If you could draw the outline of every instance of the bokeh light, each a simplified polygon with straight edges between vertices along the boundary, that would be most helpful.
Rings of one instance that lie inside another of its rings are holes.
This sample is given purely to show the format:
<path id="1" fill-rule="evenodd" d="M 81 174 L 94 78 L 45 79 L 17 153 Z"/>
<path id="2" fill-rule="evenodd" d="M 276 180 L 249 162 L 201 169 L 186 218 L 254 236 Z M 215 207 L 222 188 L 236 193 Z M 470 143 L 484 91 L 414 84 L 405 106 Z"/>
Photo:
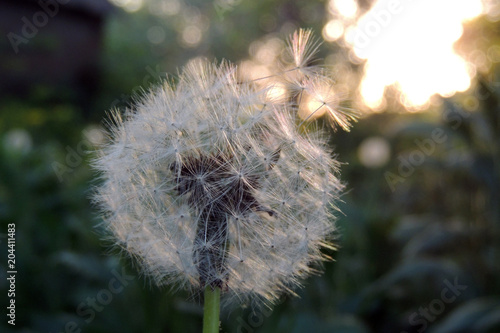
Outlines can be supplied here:
<path id="1" fill-rule="evenodd" d="M 158 44 L 162 43 L 165 39 L 166 35 L 165 30 L 162 26 L 153 26 L 147 30 L 147 37 L 150 42 L 154 44 Z"/>
<path id="2" fill-rule="evenodd" d="M 336 109 L 340 106 L 340 100 L 335 92 L 331 86 L 323 85 L 317 85 L 314 89 L 314 91 L 303 91 L 301 95 L 298 113 L 299 117 L 304 120 L 311 120 L 316 119 L 325 115 L 325 113 L 329 112 L 329 108 Z M 336 110 L 331 110 L 332 114 Z"/>
<path id="3" fill-rule="evenodd" d="M 106 139 L 106 133 L 104 129 L 99 126 L 93 125 L 91 125 L 86 128 L 85 128 L 83 132 L 85 139 L 89 141 L 92 145 L 96 146 L 104 144 Z"/>
<path id="4" fill-rule="evenodd" d="M 17 129 L 12 129 L 7 132 L 4 136 L 3 140 L 4 148 L 7 150 L 24 154 L 29 152 L 32 148 L 33 144 L 31 136 L 28 131 L 24 129 L 16 128 Z"/>
<path id="5" fill-rule="evenodd" d="M 122 8 L 126 11 L 131 13 L 139 10 L 143 7 L 144 3 L 144 0 L 110 0 L 111 3 L 117 6 Z"/>
<path id="6" fill-rule="evenodd" d="M 344 27 L 341 21 L 339 20 L 330 20 L 324 27 L 322 33 L 324 39 L 328 41 L 334 41 L 338 39 L 343 35 L 344 31 Z"/>
<path id="7" fill-rule="evenodd" d="M 148 1 L 148 2 L 151 14 L 159 16 L 173 16 L 179 14 L 182 8 L 182 3 L 178 0 L 172 0 L 150 1 L 152 0 Z"/>
<path id="8" fill-rule="evenodd" d="M 194 25 L 188 25 L 183 29 L 182 34 L 182 40 L 186 46 L 193 47 L 197 46 L 201 41 L 202 39 L 202 32 L 200 28 L 198 26 Z"/>
<path id="9" fill-rule="evenodd" d="M 374 136 L 375 137 L 370 137 L 362 141 L 358 148 L 357 154 L 360 161 L 365 167 L 370 168 L 377 168 L 383 166 L 389 162 L 391 152 L 389 143 L 386 139 L 382 137 Z"/>
<path id="10" fill-rule="evenodd" d="M 342 16 L 346 18 L 353 18 L 356 14 L 358 10 L 358 5 L 356 1 L 354 0 L 331 0 L 329 4 L 329 11 L 333 13 L 337 13 Z"/>
<path id="11" fill-rule="evenodd" d="M 318 118 L 322 116 L 326 113 L 327 109 L 325 103 L 316 98 L 312 95 L 304 92 L 302 99 L 299 109 L 298 114 L 301 119 L 306 120 L 312 120 Z"/>
<path id="12" fill-rule="evenodd" d="M 279 103 L 284 101 L 288 95 L 288 92 L 285 86 L 281 83 L 274 83 L 267 89 L 266 94 L 266 99 L 272 103 Z"/>

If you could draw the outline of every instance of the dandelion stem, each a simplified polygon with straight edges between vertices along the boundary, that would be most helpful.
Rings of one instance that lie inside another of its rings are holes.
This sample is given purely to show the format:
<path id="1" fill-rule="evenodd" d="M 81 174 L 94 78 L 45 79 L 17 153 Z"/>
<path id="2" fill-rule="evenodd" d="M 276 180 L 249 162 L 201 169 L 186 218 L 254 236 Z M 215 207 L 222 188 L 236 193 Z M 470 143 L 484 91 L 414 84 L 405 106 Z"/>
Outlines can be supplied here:
<path id="1" fill-rule="evenodd" d="M 206 286 L 204 294 L 204 308 L 203 329 L 203 333 L 219 333 L 219 324 L 220 302 L 220 288 L 216 287 L 212 289 L 212 286 Z"/>

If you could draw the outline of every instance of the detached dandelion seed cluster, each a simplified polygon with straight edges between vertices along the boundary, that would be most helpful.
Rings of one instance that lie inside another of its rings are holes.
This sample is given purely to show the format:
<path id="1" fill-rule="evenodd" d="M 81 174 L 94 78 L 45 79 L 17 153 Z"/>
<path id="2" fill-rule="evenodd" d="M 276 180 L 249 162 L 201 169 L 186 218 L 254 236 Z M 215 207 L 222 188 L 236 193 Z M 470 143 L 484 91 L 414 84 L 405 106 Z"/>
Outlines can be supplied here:
<path id="1" fill-rule="evenodd" d="M 321 252 L 322 248 L 333 248 L 334 217 L 335 205 L 343 186 L 337 177 L 338 163 L 326 145 L 324 136 L 318 131 L 305 129 L 297 115 L 300 93 L 306 91 L 311 95 L 319 81 L 331 82 L 320 71 L 306 66 L 318 45 L 310 42 L 311 32 L 300 30 L 291 37 L 289 48 L 294 64 L 292 69 L 286 69 L 275 75 L 295 91 L 287 101 L 271 102 L 266 98 L 267 89 L 256 88 L 255 82 L 237 82 L 237 67 L 225 63 L 217 65 L 201 61 L 191 63 L 180 73 L 177 85 L 167 83 L 145 94 L 123 118 L 115 111 L 111 127 L 110 143 L 103 147 L 95 163 L 104 182 L 96 191 L 95 199 L 104 212 L 104 223 L 117 245 L 137 260 L 144 272 L 159 286 L 167 285 L 198 291 L 208 286 L 221 288 L 225 301 L 239 303 L 256 300 L 272 303 L 283 292 L 292 293 L 305 277 L 317 271 L 318 263 L 328 258 Z M 327 107 L 341 126 L 347 127 L 352 115 L 329 106 L 319 97 L 320 107 Z"/>

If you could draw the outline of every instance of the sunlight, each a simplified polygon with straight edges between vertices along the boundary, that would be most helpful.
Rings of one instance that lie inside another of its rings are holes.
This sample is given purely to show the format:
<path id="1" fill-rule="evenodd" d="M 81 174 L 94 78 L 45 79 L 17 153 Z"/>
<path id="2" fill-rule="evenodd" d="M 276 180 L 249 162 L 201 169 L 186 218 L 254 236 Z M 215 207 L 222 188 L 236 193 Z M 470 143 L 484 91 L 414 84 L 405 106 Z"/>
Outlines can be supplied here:
<path id="1" fill-rule="evenodd" d="M 385 87 L 394 86 L 400 94 L 400 102 L 408 109 L 420 109 L 426 107 L 431 97 L 436 94 L 446 97 L 468 89 L 475 74 L 475 68 L 456 53 L 453 45 L 463 34 L 463 22 L 475 18 L 484 12 L 482 0 L 455 1 L 451 0 L 434 1 L 430 0 L 410 1 L 378 0 L 369 11 L 363 15 L 354 23 L 345 27 L 344 41 L 351 49 L 354 57 L 362 61 L 366 60 L 363 76 L 359 92 L 365 105 L 376 109 L 383 105 Z M 326 40 L 335 40 L 337 32 L 326 24 L 324 34 Z M 339 1 L 330 1 L 335 5 L 343 2 Z"/>
<path id="2" fill-rule="evenodd" d="M 329 4 L 329 10 L 334 13 L 337 13 L 341 15 L 346 18 L 352 18 L 356 15 L 358 8 L 357 2 L 354 0 L 331 0 Z"/>

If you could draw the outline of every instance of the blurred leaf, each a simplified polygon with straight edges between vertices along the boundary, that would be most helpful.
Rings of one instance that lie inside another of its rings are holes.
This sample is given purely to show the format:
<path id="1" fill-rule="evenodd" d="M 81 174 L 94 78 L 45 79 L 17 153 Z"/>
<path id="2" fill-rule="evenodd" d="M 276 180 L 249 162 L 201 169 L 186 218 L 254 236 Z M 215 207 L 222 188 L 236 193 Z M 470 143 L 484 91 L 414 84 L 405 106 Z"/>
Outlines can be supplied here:
<path id="1" fill-rule="evenodd" d="M 430 332 L 433 333 L 458 333 L 481 332 L 487 332 L 491 327 L 482 327 L 487 331 L 478 331 L 476 325 L 484 318 L 488 317 L 493 312 L 497 313 L 500 305 L 500 299 L 492 298 L 479 298 L 465 303 L 456 309 L 451 313 L 440 323 L 434 327 Z M 489 322 L 494 325 L 499 323 Z"/>
<path id="2" fill-rule="evenodd" d="M 417 215 L 405 215 L 400 218 L 399 222 L 390 234 L 390 238 L 400 243 L 405 243 L 409 241 L 416 235 L 423 231 L 429 224 L 434 222 L 435 218 L 433 217 Z"/>
<path id="3" fill-rule="evenodd" d="M 449 260 L 443 259 L 416 259 L 415 260 L 403 262 L 376 282 L 374 285 L 374 289 L 381 290 L 386 289 L 401 281 L 410 280 L 422 279 L 425 277 L 432 277 L 439 280 L 451 277 L 462 276 L 462 270 L 458 265 Z"/>
<path id="4" fill-rule="evenodd" d="M 412 238 L 403 249 L 402 253 L 403 257 L 414 257 L 427 254 L 438 254 L 446 250 L 453 249 L 457 244 L 464 243 L 467 239 L 469 235 L 462 225 L 456 224 L 455 228 L 439 223 L 432 223 L 427 227 Z"/>
<path id="5" fill-rule="evenodd" d="M 479 320 L 477 322 L 474 326 L 474 331 L 479 332 L 486 332 L 491 333 L 495 332 L 495 333 L 500 331 L 500 305 L 498 305 Z"/>

